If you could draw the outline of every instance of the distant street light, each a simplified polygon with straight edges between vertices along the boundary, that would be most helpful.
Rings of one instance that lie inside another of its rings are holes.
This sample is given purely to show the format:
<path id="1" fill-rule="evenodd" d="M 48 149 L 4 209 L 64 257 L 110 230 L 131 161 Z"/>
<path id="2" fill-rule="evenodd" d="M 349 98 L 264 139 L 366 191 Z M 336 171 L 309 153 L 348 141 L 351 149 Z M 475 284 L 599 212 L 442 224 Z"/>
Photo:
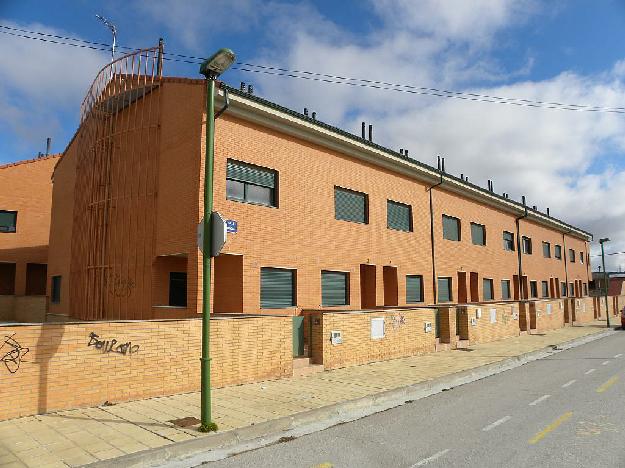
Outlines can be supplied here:
<path id="1" fill-rule="evenodd" d="M 114 60 L 114 57 L 116 45 L 116 39 L 117 31 L 116 26 L 107 19 L 98 14 L 95 14 L 96 18 L 100 20 L 104 25 L 108 27 L 112 34 L 111 58 L 111 62 L 115 61 Z"/>
<path id="2" fill-rule="evenodd" d="M 610 327 L 609 311 L 608 302 L 608 279 L 609 277 L 606 270 L 605 265 L 604 243 L 611 241 L 609 238 L 602 238 L 598 240 L 601 246 L 602 265 L 604 273 L 604 282 L 605 286 L 604 295 L 605 300 L 606 312 L 607 327 Z"/>
<path id="3" fill-rule="evenodd" d="M 204 193 L 203 246 L 203 290 L 202 313 L 202 339 L 201 362 L 201 422 L 199 430 L 203 432 L 217 431 L 217 425 L 212 421 L 211 414 L 210 361 L 210 308 L 211 286 L 211 246 L 212 238 L 211 223 L 213 204 L 213 177 L 214 155 L 214 127 L 215 81 L 219 75 L 229 68 L 235 60 L 235 54 L 229 49 L 221 49 L 201 64 L 200 73 L 206 77 L 207 83 L 206 114 L 206 139 Z"/>

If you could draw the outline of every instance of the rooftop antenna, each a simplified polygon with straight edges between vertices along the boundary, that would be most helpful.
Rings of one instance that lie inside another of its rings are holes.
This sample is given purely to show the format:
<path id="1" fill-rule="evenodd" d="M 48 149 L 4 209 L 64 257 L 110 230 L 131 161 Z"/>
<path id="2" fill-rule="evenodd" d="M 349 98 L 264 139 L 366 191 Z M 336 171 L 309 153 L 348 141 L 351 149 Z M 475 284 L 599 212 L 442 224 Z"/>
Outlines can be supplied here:
<path id="1" fill-rule="evenodd" d="M 114 57 L 116 45 L 116 40 L 117 30 L 115 25 L 108 20 L 102 16 L 98 14 L 95 14 L 96 18 L 98 19 L 111 31 L 112 35 L 111 58 L 111 62 L 115 61 L 114 60 Z"/>

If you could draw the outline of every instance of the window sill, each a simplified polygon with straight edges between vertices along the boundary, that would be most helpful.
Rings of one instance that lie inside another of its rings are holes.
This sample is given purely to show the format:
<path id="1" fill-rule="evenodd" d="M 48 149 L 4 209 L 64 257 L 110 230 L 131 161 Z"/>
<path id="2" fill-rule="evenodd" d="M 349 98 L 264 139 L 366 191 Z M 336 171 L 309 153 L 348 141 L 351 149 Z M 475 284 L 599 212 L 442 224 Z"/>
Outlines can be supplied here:
<path id="1" fill-rule="evenodd" d="M 264 207 L 277 209 L 278 207 L 279 206 L 260 203 L 241 200 L 230 198 L 226 198 L 227 201 L 229 201 L 248 205 Z"/>

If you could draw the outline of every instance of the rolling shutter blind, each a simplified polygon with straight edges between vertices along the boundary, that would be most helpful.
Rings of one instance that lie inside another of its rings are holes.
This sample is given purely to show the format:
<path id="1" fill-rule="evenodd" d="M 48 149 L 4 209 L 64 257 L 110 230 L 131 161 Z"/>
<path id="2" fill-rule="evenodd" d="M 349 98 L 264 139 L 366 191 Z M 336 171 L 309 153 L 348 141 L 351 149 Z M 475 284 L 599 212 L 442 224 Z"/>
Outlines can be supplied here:
<path id="1" fill-rule="evenodd" d="M 406 303 L 414 303 L 423 302 L 422 289 L 422 277 L 415 275 L 406 276 Z"/>
<path id="2" fill-rule="evenodd" d="M 510 299 L 510 281 L 508 280 L 503 280 L 501 281 L 502 295 L 502 299 Z"/>
<path id="3" fill-rule="evenodd" d="M 493 281 L 490 279 L 484 279 L 483 282 L 483 292 L 484 300 L 492 300 L 493 298 Z"/>
<path id="4" fill-rule="evenodd" d="M 411 208 L 407 205 L 388 200 L 387 203 L 387 227 L 391 229 L 410 232 L 411 230 Z"/>
<path id="5" fill-rule="evenodd" d="M 355 222 L 363 224 L 367 222 L 366 211 L 366 194 L 358 193 L 337 188 L 335 188 L 335 216 L 337 220 L 342 220 Z"/>
<path id="6" fill-rule="evenodd" d="M 322 289 L 322 306 L 340 306 L 348 304 L 347 296 L 348 278 L 347 273 L 341 272 L 336 272 L 322 271 L 321 275 Z"/>
<path id="7" fill-rule="evenodd" d="M 451 278 L 438 278 L 438 302 L 451 302 Z"/>
<path id="8" fill-rule="evenodd" d="M 459 220 L 456 218 L 443 215 L 442 219 L 443 221 L 443 235 L 444 239 L 458 241 L 460 240 L 459 225 Z"/>
<path id="9" fill-rule="evenodd" d="M 260 294 L 261 308 L 286 308 L 295 306 L 294 289 L 294 270 L 270 268 L 261 268 L 261 289 Z"/>
<path id="10" fill-rule="evenodd" d="M 485 227 L 479 224 L 471 223 L 472 244 L 477 245 L 485 245 Z"/>
<path id="11" fill-rule="evenodd" d="M 273 171 L 257 167 L 228 160 L 227 163 L 227 179 L 229 179 L 260 186 L 275 189 L 275 174 Z"/>

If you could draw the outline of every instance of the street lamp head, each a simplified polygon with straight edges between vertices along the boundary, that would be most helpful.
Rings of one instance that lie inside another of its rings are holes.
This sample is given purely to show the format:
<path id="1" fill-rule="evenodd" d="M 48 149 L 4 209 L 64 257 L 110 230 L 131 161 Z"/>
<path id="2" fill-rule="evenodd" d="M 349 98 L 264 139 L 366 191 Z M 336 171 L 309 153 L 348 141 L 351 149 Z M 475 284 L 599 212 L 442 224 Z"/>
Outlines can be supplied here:
<path id="1" fill-rule="evenodd" d="M 608 242 L 611 240 L 608 238 L 601 238 L 600 240 L 599 238 L 599 243 L 602 244 L 606 242 Z"/>
<path id="2" fill-rule="evenodd" d="M 215 53 L 201 64 L 200 71 L 207 79 L 215 79 L 232 65 L 236 58 L 234 52 L 231 50 L 226 48 L 222 48 Z"/>

